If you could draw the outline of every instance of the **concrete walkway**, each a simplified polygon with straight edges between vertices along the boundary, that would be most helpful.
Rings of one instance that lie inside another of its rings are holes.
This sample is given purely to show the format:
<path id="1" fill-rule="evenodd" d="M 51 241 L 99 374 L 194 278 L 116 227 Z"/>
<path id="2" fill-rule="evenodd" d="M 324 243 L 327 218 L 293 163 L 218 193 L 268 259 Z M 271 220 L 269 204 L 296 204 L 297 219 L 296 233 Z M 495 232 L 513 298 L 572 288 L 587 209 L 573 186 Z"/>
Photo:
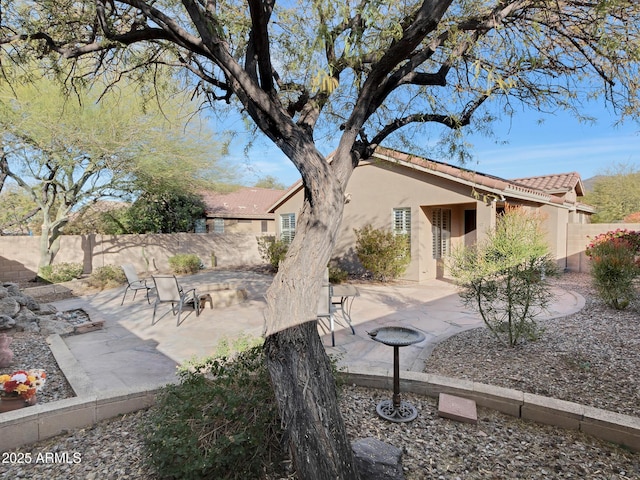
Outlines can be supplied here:
<path id="1" fill-rule="evenodd" d="M 153 387 L 176 381 L 176 366 L 183 361 L 213 354 L 220 340 L 231 340 L 240 336 L 260 337 L 264 328 L 263 310 L 266 304 L 263 296 L 271 281 L 271 277 L 250 272 L 235 272 L 215 271 L 182 278 L 179 282 L 187 288 L 213 284 L 226 284 L 232 288 L 241 288 L 247 290 L 248 298 L 244 303 L 212 309 L 208 305 L 198 318 L 193 312 L 184 315 L 180 325 L 176 326 L 176 318 L 169 312 L 152 326 L 153 298 L 150 306 L 140 293 L 133 301 L 130 293 L 122 307 L 123 287 L 54 303 L 59 310 L 85 309 L 93 321 L 104 320 L 104 329 L 78 335 L 64 337 L 64 341 L 98 392 L 119 391 L 143 385 Z M 425 333 L 424 342 L 400 349 L 400 366 L 402 370 L 422 371 L 427 357 L 438 342 L 464 330 L 481 326 L 482 322 L 478 316 L 461 305 L 454 284 L 434 280 L 423 284 L 386 286 L 356 285 L 360 294 L 354 301 L 351 313 L 355 334 L 343 326 L 337 326 L 335 337 L 336 346 L 331 348 L 331 336 L 327 333 L 322 336 L 328 352 L 338 355 L 340 366 L 348 369 L 373 367 L 393 372 L 393 348 L 370 339 L 367 332 L 382 326 L 407 326 Z M 576 312 L 584 306 L 584 299 L 575 293 L 554 288 L 554 298 L 549 311 L 539 318 L 557 318 Z M 168 310 L 167 305 L 161 305 L 160 314 Z"/>

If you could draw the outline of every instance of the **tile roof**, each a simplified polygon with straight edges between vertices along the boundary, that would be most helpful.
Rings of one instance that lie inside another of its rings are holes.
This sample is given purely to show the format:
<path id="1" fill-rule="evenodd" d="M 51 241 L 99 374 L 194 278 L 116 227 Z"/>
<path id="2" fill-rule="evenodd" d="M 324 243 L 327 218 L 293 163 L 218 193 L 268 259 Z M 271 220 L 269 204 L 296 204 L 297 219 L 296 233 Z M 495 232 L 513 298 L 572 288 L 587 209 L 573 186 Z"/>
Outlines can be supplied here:
<path id="1" fill-rule="evenodd" d="M 375 162 L 376 158 L 381 160 L 399 164 L 468 185 L 475 189 L 482 190 L 499 198 L 515 198 L 549 204 L 563 205 L 567 208 L 577 208 L 589 212 L 593 212 L 593 207 L 576 202 L 567 204 L 564 199 L 553 194 L 566 192 L 570 190 L 556 191 L 550 187 L 555 184 L 549 181 L 548 191 L 529 183 L 524 179 L 516 181 L 504 179 L 499 177 L 432 160 L 385 147 L 377 147 L 370 160 Z M 563 179 L 556 179 L 557 185 L 568 186 L 573 181 L 578 195 L 583 195 L 584 190 L 578 173 L 557 175 Z M 272 212 L 303 186 L 300 180 L 290 188 L 271 208 Z M 538 178 L 551 178 L 557 176 L 549 175 Z M 330 155 L 327 161 L 332 161 Z"/>
<path id="2" fill-rule="evenodd" d="M 254 187 L 244 187 L 228 193 L 206 192 L 201 192 L 201 194 L 206 206 L 206 213 L 208 217 L 228 218 L 263 219 L 267 219 L 274 218 L 273 213 L 268 212 L 269 208 L 286 192 L 283 190 L 269 189 Z"/>
<path id="3" fill-rule="evenodd" d="M 563 193 L 568 192 L 575 188 L 578 195 L 581 196 L 584 194 L 584 189 L 581 182 L 580 175 L 576 172 L 539 176 L 515 179 L 511 180 L 512 182 L 521 184 L 530 188 L 534 188 L 545 192 L 551 194 Z"/>

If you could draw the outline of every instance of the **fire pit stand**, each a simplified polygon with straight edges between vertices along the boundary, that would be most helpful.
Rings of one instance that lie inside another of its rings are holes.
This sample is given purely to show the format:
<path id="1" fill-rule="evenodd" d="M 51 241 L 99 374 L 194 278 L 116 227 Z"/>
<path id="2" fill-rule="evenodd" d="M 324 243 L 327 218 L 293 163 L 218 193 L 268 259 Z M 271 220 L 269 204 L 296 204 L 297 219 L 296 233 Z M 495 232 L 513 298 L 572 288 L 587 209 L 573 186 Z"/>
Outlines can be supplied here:
<path id="1" fill-rule="evenodd" d="M 376 410 L 380 417 L 390 421 L 398 423 L 411 421 L 416 418 L 418 413 L 415 407 L 409 403 L 401 400 L 399 382 L 399 347 L 411 345 L 422 341 L 426 338 L 421 332 L 407 327 L 393 327 L 383 327 L 375 330 L 368 333 L 372 339 L 381 343 L 394 347 L 394 392 L 392 400 L 384 400 L 378 403 Z"/>

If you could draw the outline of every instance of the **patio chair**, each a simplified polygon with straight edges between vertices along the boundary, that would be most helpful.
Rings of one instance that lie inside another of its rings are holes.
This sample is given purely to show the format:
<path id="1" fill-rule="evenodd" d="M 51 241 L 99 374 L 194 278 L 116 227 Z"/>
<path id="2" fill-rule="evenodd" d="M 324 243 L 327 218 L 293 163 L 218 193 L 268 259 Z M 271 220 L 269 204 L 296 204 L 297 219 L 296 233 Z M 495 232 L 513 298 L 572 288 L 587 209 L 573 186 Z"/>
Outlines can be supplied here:
<path id="1" fill-rule="evenodd" d="M 155 286 L 157 295 L 155 300 L 152 321 L 152 325 L 154 325 L 158 305 L 162 303 L 171 303 L 171 310 L 174 315 L 177 315 L 177 326 L 179 326 L 182 312 L 185 305 L 190 306 L 195 310 L 197 317 L 200 313 L 200 302 L 195 288 L 191 289 L 185 291 L 179 284 L 176 276 L 152 276 Z"/>
<path id="2" fill-rule="evenodd" d="M 148 303 L 150 304 L 149 292 L 153 287 L 147 284 L 147 280 L 140 280 L 138 276 L 134 266 L 131 264 L 124 264 L 120 266 L 123 270 L 127 279 L 128 284 L 125 290 L 121 303 L 122 306 L 125 299 L 128 291 L 131 290 L 135 293 L 133 299 L 134 301 L 138 290 L 146 290 L 146 295 Z"/>

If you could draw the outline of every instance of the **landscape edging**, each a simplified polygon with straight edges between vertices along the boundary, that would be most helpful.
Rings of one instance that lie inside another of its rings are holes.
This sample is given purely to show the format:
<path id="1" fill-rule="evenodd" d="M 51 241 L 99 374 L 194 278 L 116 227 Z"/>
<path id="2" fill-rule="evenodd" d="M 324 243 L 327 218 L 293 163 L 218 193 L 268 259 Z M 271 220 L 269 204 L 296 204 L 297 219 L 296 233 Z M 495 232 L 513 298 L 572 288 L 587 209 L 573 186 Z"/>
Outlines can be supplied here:
<path id="1" fill-rule="evenodd" d="M 403 370 L 400 374 L 400 392 L 408 392 L 437 398 L 441 392 L 476 401 L 477 405 L 499 411 L 514 417 L 539 423 L 577 430 L 600 439 L 626 447 L 640 453 L 640 418 L 570 402 L 476 382 L 424 373 Z M 385 370 L 348 368 L 340 372 L 343 382 L 364 387 L 393 390 L 393 376 Z"/>
<path id="2" fill-rule="evenodd" d="M 575 403 L 526 393 L 521 391 L 464 380 L 417 372 L 403 371 L 400 375 L 400 391 L 435 397 L 445 393 L 473 400 L 480 406 L 496 410 L 512 416 L 545 424 L 578 430 L 600 439 L 627 447 L 636 452 L 640 452 L 640 418 L 608 411 Z M 144 387 L 117 392 L 86 392 L 91 386 L 86 383 L 88 378 L 67 354 L 65 342 L 53 335 L 50 342 L 56 358 L 66 358 L 60 366 L 64 373 L 70 368 L 70 384 L 84 390 L 84 395 L 42 404 L 2 414 L 4 418 L 0 422 L 0 452 L 14 449 L 24 445 L 35 443 L 78 428 L 87 427 L 104 420 L 150 407 L 155 403 L 156 395 L 161 387 Z M 393 376 L 385 370 L 350 368 L 339 373 L 344 382 L 364 387 L 393 390 Z"/>

